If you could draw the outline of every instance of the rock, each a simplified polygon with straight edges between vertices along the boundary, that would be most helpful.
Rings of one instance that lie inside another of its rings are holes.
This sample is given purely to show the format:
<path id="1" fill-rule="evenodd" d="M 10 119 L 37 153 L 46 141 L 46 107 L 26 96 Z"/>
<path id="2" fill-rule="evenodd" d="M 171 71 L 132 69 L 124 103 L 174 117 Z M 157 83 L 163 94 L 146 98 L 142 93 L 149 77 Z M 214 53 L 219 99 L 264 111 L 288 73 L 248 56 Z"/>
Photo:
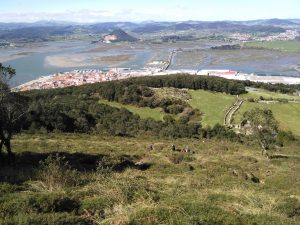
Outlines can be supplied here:
<path id="1" fill-rule="evenodd" d="M 248 180 L 250 180 L 255 183 L 260 183 L 259 177 L 258 179 L 255 175 L 254 175 L 251 173 L 246 173 L 245 179 Z"/>

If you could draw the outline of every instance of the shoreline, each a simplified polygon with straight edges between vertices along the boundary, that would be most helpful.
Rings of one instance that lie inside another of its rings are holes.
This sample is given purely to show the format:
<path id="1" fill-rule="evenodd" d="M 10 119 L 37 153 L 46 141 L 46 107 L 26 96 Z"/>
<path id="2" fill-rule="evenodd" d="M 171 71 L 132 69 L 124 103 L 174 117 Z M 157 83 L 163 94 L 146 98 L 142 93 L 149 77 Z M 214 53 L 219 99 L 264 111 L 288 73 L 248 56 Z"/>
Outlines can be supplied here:
<path id="1" fill-rule="evenodd" d="M 286 76 L 276 76 L 263 75 L 240 73 L 235 71 L 227 70 L 188 70 L 184 69 L 178 70 L 165 70 L 161 68 L 145 68 L 138 70 L 133 70 L 129 68 L 113 68 L 115 69 L 101 70 L 95 69 L 75 70 L 67 72 L 62 73 L 58 73 L 40 77 L 31 81 L 25 83 L 13 88 L 12 87 L 13 91 L 23 91 L 45 89 L 62 88 L 70 86 L 77 86 L 85 84 L 103 82 L 107 81 L 127 79 L 133 77 L 154 76 L 167 75 L 182 74 L 186 74 L 198 76 L 214 76 L 221 77 L 227 79 L 246 81 L 269 83 L 278 83 L 291 85 L 294 84 L 300 84 L 300 77 Z"/>

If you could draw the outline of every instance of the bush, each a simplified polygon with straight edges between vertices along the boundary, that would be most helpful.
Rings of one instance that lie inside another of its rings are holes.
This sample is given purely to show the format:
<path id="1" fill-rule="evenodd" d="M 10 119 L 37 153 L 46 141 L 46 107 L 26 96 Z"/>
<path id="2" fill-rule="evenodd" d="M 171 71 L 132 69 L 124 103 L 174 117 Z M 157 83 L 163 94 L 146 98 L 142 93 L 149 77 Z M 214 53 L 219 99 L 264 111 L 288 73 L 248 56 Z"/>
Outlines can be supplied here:
<path id="1" fill-rule="evenodd" d="M 295 140 L 295 138 L 292 132 L 290 131 L 279 131 L 276 139 L 276 143 L 277 145 L 282 147 L 285 144 Z"/>
<path id="2" fill-rule="evenodd" d="M 78 182 L 77 178 L 78 180 L 77 171 L 72 169 L 71 168 L 68 163 L 69 162 L 64 162 L 65 158 L 58 155 L 52 156 L 54 155 L 50 155 L 45 161 L 40 163 L 40 168 L 38 172 L 37 173 L 37 178 L 44 183 L 43 184 L 43 185 L 45 189 L 49 191 L 60 190 L 66 187 L 72 186 L 76 186 Z"/>
<path id="3" fill-rule="evenodd" d="M 108 178 L 112 176 L 113 168 L 113 167 L 106 157 L 104 157 L 98 162 L 96 170 L 97 175 L 100 175 L 100 177 L 106 179 L 104 178 Z"/>
<path id="4" fill-rule="evenodd" d="M 17 191 L 18 187 L 15 185 L 14 185 L 7 183 L 3 182 L 5 183 L 0 183 L 0 197 L 1 197 L 7 194 L 12 193 L 16 191 Z"/>

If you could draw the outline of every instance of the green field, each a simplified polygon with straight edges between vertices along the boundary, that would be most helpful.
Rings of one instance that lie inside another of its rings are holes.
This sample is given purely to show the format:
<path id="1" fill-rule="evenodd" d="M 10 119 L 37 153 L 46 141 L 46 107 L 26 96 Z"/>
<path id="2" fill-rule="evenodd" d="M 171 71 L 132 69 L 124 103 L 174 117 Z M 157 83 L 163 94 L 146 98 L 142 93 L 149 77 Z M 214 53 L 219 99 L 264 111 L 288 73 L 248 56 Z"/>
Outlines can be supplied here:
<path id="1" fill-rule="evenodd" d="M 13 148 L 17 155 L 18 168 L 3 167 L 0 171 L 0 178 L 8 182 L 0 182 L 0 224 L 6 225 L 19 224 L 87 225 L 100 224 L 144 224 L 148 225 L 169 224 L 175 225 L 188 224 L 195 225 L 199 224 L 246 225 L 260 224 L 273 225 L 296 225 L 299 218 L 297 211 L 300 196 L 298 175 L 300 171 L 300 143 L 296 142 L 272 153 L 281 157 L 269 160 L 261 156 L 259 147 L 243 145 L 222 140 L 179 139 L 175 140 L 150 137 L 131 138 L 111 137 L 77 134 L 21 134 L 13 139 Z M 71 168 L 66 167 L 54 158 L 45 164 L 39 164 L 40 160 L 45 160 L 49 154 L 62 153 Z M 173 143 L 180 148 L 188 145 L 196 154 L 173 153 L 170 147 Z M 154 143 L 154 150 L 150 151 L 146 148 L 150 143 Z M 98 160 L 100 166 L 95 170 Z M 260 180 L 251 180 L 253 176 Z"/>
<path id="2" fill-rule="evenodd" d="M 255 103 L 245 102 L 242 106 L 241 108 L 236 115 L 235 119 L 235 123 L 238 123 L 242 117 L 243 114 L 247 111 L 251 110 L 251 109 L 256 107 L 261 108 L 271 109 L 274 114 L 276 120 L 279 122 L 280 128 L 289 131 L 291 131 L 296 135 L 300 137 L 300 103 L 274 103 L 270 104 L 262 103 Z"/>
<path id="3" fill-rule="evenodd" d="M 205 126 L 213 126 L 218 123 L 223 125 L 223 121 L 226 110 L 235 102 L 235 96 L 228 95 L 221 93 L 216 93 L 200 90 L 195 91 L 193 90 L 188 90 L 192 97 L 188 102 L 192 107 L 200 110 L 204 114 L 200 117 L 192 118 L 192 122 L 201 122 Z M 236 124 L 240 121 L 244 113 L 256 107 L 267 108 L 272 110 L 282 129 L 292 131 L 295 135 L 300 136 L 300 103 L 278 103 L 270 104 L 245 102 L 234 118 Z M 152 118 L 156 120 L 163 120 L 163 118 L 166 114 L 159 108 L 152 109 L 148 107 L 139 107 L 131 105 L 127 105 L 115 102 L 110 102 L 106 100 L 102 100 L 99 102 L 115 107 L 122 108 L 122 107 L 127 109 L 133 113 L 137 114 L 142 118 Z M 251 98 L 258 99 L 261 95 L 265 98 L 296 100 L 300 100 L 300 96 L 294 96 L 285 94 L 275 93 L 260 89 L 253 90 L 248 90 L 248 93 L 240 96 L 242 99 Z"/>
<path id="4" fill-rule="evenodd" d="M 300 96 L 288 95 L 289 94 L 276 93 L 272 92 L 262 89 L 247 89 L 248 93 L 240 95 L 241 98 L 248 98 L 259 99 L 260 95 L 261 96 L 267 99 L 273 98 L 274 99 L 279 99 L 296 100 L 300 100 Z"/>
<path id="5" fill-rule="evenodd" d="M 223 125 L 223 121 L 226 110 L 235 102 L 235 96 L 225 94 L 221 93 L 215 93 L 207 91 L 200 90 L 194 91 L 195 90 L 191 90 L 189 91 L 192 96 L 192 98 L 189 102 L 189 103 L 193 108 L 197 108 L 198 109 L 203 113 L 204 113 L 203 118 L 201 122 L 204 126 L 208 126 L 206 125 L 212 126 L 218 123 Z"/>
<path id="6" fill-rule="evenodd" d="M 267 41 L 259 42 L 261 41 L 257 41 L 255 42 L 250 42 L 246 43 L 246 47 L 259 48 L 271 49 L 276 50 L 280 50 L 278 51 L 293 53 L 300 52 L 300 41 Z"/>
<path id="7" fill-rule="evenodd" d="M 140 116 L 142 119 L 151 118 L 158 121 L 160 120 L 162 121 L 165 114 L 160 108 L 152 108 L 154 109 L 147 107 L 138 107 L 133 105 L 129 105 L 123 104 L 116 102 L 104 100 L 101 100 L 98 102 L 109 105 L 113 107 L 121 108 L 125 108 L 129 111 Z"/>
<path id="8" fill-rule="evenodd" d="M 191 95 L 192 99 L 188 100 L 188 102 L 192 107 L 200 110 L 200 112 L 204 114 L 200 117 L 191 118 L 193 122 L 201 122 L 205 126 L 213 126 L 218 123 L 223 124 L 224 115 L 226 111 L 235 101 L 235 96 L 233 96 L 221 93 L 216 93 L 208 91 L 198 90 L 190 90 L 187 92 Z M 107 104 L 114 107 L 122 108 L 122 107 L 127 109 L 133 113 L 138 114 L 142 118 L 152 118 L 156 120 L 163 120 L 164 115 L 167 115 L 159 108 L 152 109 L 148 107 L 139 107 L 132 105 L 127 105 L 116 102 L 110 102 L 106 100 L 101 100 L 100 103 Z"/>

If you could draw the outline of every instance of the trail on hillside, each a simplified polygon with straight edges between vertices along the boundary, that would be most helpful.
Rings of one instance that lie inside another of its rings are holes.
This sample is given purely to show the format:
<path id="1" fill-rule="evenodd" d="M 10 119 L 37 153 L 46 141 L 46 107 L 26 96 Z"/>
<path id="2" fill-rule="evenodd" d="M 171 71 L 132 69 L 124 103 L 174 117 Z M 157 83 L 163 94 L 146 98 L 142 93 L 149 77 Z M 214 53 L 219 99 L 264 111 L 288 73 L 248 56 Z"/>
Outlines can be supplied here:
<path id="1" fill-rule="evenodd" d="M 245 101 L 244 99 L 240 99 L 238 96 L 235 102 L 234 102 L 226 112 L 224 118 L 224 125 L 230 127 L 232 127 L 233 126 L 234 116 L 239 109 L 240 109 L 242 105 Z"/>

